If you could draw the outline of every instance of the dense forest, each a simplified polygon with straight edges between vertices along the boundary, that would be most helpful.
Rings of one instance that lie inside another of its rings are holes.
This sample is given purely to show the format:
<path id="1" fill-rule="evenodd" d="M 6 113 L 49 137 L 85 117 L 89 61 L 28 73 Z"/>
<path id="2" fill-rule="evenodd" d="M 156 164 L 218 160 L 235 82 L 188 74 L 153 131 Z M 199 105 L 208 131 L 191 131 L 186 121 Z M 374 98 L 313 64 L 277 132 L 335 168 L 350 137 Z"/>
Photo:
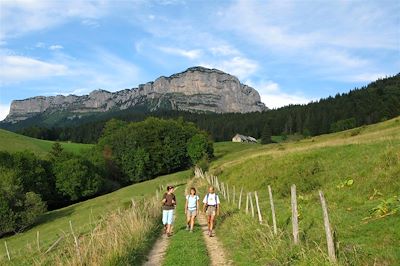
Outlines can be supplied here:
<path id="1" fill-rule="evenodd" d="M 233 113 L 224 114 L 206 113 L 194 113 L 178 111 L 162 110 L 151 113 L 140 107 L 133 109 L 104 113 L 97 116 L 89 116 L 79 121 L 70 121 L 52 127 L 40 125 L 40 117 L 26 122 L 24 129 L 13 128 L 20 133 L 37 138 L 63 141 L 67 140 L 84 143 L 96 143 L 102 132 L 106 121 L 112 118 L 116 118 L 126 121 L 141 121 L 150 116 L 165 118 L 178 118 L 195 123 L 198 127 L 208 132 L 215 141 L 229 140 L 237 133 L 249 135 L 259 139 L 262 135 L 264 130 L 268 130 L 273 135 L 289 135 L 298 133 L 307 136 L 317 135 L 344 130 L 363 125 L 379 122 L 400 115 L 400 73 L 395 76 L 378 80 L 364 87 L 352 90 L 350 92 L 341 94 L 304 105 L 292 105 L 259 113 L 249 113 L 245 114 Z M 72 122 L 77 125 L 71 126 Z"/>
<path id="2" fill-rule="evenodd" d="M 213 157 L 213 146 L 207 133 L 199 129 L 192 123 L 187 123 L 182 120 L 165 120 L 154 118 L 149 118 L 144 121 L 135 123 L 122 121 L 113 119 L 106 123 L 104 132 L 99 141 L 93 148 L 78 155 L 65 152 L 60 144 L 56 142 L 46 157 L 42 158 L 28 151 L 12 153 L 0 151 L 0 237 L 5 234 L 22 231 L 34 223 L 39 215 L 46 211 L 47 207 L 54 209 L 112 191 L 126 185 L 154 178 L 159 175 L 166 174 L 189 167 L 198 163 L 207 163 L 209 159 Z"/>

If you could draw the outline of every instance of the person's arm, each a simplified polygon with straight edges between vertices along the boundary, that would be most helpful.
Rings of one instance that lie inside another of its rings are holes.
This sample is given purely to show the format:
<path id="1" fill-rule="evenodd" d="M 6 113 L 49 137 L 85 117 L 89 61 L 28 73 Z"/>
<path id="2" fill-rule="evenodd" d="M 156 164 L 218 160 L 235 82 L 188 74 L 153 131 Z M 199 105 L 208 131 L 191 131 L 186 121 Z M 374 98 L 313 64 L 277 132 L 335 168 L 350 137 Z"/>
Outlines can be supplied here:
<path id="1" fill-rule="evenodd" d="M 186 196 L 185 209 L 185 215 L 187 213 L 188 203 L 188 196 Z"/>
<path id="2" fill-rule="evenodd" d="M 176 199 L 175 195 L 173 195 L 172 202 L 172 204 L 176 206 Z"/>
<path id="3" fill-rule="evenodd" d="M 161 202 L 164 204 L 166 203 L 166 193 L 165 195 L 164 193 L 163 198 Z"/>
<path id="4" fill-rule="evenodd" d="M 206 199 L 206 195 L 203 201 L 203 211 L 205 214 L 206 210 L 206 206 L 207 204 Z"/>
<path id="5" fill-rule="evenodd" d="M 196 206 L 197 208 L 196 209 L 200 211 L 199 206 L 199 197 L 198 197 L 196 202 Z"/>

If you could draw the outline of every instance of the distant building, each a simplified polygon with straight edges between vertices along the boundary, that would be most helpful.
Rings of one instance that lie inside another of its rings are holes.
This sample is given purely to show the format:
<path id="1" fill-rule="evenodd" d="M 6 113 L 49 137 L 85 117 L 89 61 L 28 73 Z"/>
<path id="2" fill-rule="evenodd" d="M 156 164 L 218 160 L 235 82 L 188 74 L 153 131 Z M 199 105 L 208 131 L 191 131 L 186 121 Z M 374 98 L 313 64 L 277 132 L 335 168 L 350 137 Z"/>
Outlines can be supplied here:
<path id="1" fill-rule="evenodd" d="M 246 136 L 238 134 L 237 134 L 232 138 L 232 142 L 239 142 L 254 143 L 258 143 L 256 139 L 250 136 Z"/>

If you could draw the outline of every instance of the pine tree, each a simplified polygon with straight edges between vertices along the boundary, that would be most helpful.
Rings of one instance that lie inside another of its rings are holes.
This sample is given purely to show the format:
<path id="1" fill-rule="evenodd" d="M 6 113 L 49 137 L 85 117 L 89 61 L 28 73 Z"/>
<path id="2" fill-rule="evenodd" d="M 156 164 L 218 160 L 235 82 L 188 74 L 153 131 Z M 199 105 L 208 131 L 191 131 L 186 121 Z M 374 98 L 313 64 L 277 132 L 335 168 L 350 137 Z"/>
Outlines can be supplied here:
<path id="1" fill-rule="evenodd" d="M 266 123 L 263 129 L 261 136 L 261 144 L 267 144 L 272 143 L 272 138 L 271 140 L 272 134 L 272 133 L 269 123 Z"/>

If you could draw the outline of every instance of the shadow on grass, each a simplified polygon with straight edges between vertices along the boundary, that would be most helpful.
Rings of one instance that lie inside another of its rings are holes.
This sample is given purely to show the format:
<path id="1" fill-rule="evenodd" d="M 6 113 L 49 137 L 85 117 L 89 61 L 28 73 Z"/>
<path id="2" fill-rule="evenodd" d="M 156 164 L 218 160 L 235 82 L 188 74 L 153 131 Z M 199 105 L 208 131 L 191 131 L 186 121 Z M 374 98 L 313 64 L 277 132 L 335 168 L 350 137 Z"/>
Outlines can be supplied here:
<path id="1" fill-rule="evenodd" d="M 40 216 L 35 224 L 36 225 L 41 225 L 39 224 L 50 222 L 55 220 L 61 218 L 68 216 L 74 212 L 76 208 L 72 207 L 68 207 L 70 208 L 61 209 L 48 212 Z"/>

